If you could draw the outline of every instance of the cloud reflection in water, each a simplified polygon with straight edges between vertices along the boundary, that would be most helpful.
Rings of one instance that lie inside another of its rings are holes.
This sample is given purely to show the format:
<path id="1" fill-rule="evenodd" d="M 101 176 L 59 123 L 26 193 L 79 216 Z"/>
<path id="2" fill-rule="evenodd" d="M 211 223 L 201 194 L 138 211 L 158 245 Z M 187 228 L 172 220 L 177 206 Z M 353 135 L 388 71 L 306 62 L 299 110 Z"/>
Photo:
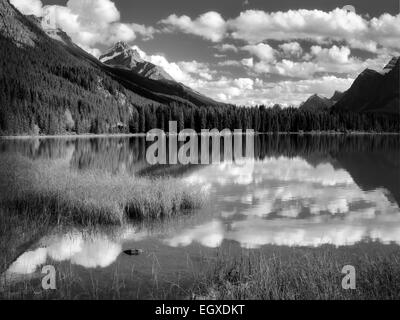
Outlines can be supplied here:
<path id="1" fill-rule="evenodd" d="M 167 246 L 176 247 L 185 247 L 195 243 L 211 248 L 219 247 L 226 240 L 234 241 L 247 248 L 256 248 L 266 245 L 305 246 L 319 246 L 325 244 L 331 244 L 336 246 L 351 245 L 368 238 L 385 243 L 395 242 L 400 245 L 400 212 L 398 204 L 391 200 L 389 192 L 384 187 L 366 191 L 359 187 L 348 172 L 326 161 L 314 166 L 302 158 L 272 157 L 259 161 L 249 160 L 240 165 L 230 163 L 200 167 L 184 178 L 188 182 L 199 184 L 212 190 L 211 208 L 218 208 L 218 212 L 199 222 L 156 236 Z M 148 236 L 147 229 L 139 232 L 133 228 L 123 227 L 111 233 L 103 232 L 88 234 L 76 230 L 65 233 L 49 235 L 41 240 L 36 249 L 25 252 L 8 269 L 7 274 L 33 274 L 50 259 L 59 262 L 66 262 L 87 268 L 106 268 L 116 261 L 122 250 L 122 243 L 143 240 Z"/>
<path id="2" fill-rule="evenodd" d="M 267 158 L 262 161 L 251 161 L 240 166 L 233 164 L 224 164 L 206 167 L 193 173 L 188 179 L 208 183 L 214 189 L 219 207 L 234 207 L 236 210 L 227 210 L 221 213 L 221 217 L 211 223 L 189 228 L 164 241 L 171 246 L 186 246 L 194 242 L 210 247 L 217 247 L 223 239 L 237 241 L 242 247 L 255 248 L 269 244 L 291 246 L 319 246 L 325 244 L 331 244 L 337 246 L 352 245 L 367 238 L 385 243 L 395 242 L 400 244 L 400 212 L 398 204 L 389 200 L 389 192 L 383 188 L 365 192 L 355 182 L 346 170 L 335 167 L 327 161 L 314 166 L 301 158 L 277 157 L 279 158 Z"/>
<path id="3" fill-rule="evenodd" d="M 7 271 L 8 274 L 23 274 L 27 275 L 37 272 L 39 266 L 43 265 L 50 259 L 57 262 L 61 262 L 68 261 L 72 264 L 88 268 L 106 268 L 116 261 L 122 250 L 122 243 L 129 240 L 136 241 L 143 239 L 146 235 L 144 232 L 138 232 L 130 227 L 121 227 L 116 231 L 112 231 L 118 236 L 114 237 L 109 236 L 106 232 L 97 232 L 88 234 L 87 232 L 75 230 L 69 231 L 65 233 L 57 233 L 44 237 L 39 243 L 37 249 L 27 251 L 20 256 L 15 262 L 11 264 Z"/>

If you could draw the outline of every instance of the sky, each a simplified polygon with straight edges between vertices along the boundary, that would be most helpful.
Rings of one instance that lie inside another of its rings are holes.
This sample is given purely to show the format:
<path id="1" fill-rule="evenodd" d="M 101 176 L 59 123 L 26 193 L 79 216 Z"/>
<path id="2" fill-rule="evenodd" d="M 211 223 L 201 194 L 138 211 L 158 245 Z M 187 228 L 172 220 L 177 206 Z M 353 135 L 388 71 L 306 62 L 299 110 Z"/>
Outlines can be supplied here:
<path id="1" fill-rule="evenodd" d="M 51 15 L 58 26 L 70 35 L 74 42 L 97 57 L 118 41 L 125 41 L 139 52 L 143 58 L 164 68 L 174 79 L 187 85 L 199 92 L 220 101 L 243 105 L 263 104 L 271 106 L 277 103 L 286 106 L 292 105 L 297 106 L 314 93 L 328 97 L 332 96 L 335 90 L 343 91 L 348 89 L 358 74 L 366 68 L 382 69 L 392 56 L 400 55 L 400 25 L 399 0 L 366 1 L 362 0 L 217 0 L 192 1 L 188 0 L 149 0 L 143 1 L 119 0 L 9 0 L 24 14 Z"/>

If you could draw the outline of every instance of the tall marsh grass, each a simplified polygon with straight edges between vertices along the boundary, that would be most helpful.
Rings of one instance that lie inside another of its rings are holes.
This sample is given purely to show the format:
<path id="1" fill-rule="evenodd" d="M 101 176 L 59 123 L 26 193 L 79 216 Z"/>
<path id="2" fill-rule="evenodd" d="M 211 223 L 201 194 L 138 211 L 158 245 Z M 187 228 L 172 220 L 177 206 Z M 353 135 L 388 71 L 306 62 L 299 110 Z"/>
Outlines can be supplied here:
<path id="1" fill-rule="evenodd" d="M 338 248 L 331 246 L 326 246 L 318 248 L 292 248 L 278 247 L 268 252 L 259 250 L 251 251 L 244 251 L 239 255 L 231 255 L 226 252 L 219 252 L 215 258 L 210 260 L 203 273 L 199 275 L 193 285 L 192 294 L 192 299 L 243 300 L 308 300 L 387 299 L 400 299 L 400 250 L 397 245 L 384 245 L 376 243 L 361 243 L 355 246 Z M 344 290 L 341 285 L 344 275 L 341 271 L 345 265 L 354 265 L 356 272 L 356 290 Z"/>
<path id="2" fill-rule="evenodd" d="M 199 208 L 205 200 L 206 194 L 203 189 L 187 185 L 176 179 L 167 177 L 157 178 L 136 177 L 124 173 L 115 175 L 97 170 L 85 170 L 80 172 L 70 169 L 67 161 L 54 160 L 40 161 L 34 161 L 15 155 L 1 155 L 0 160 L 0 205 L 4 208 L 11 209 L 17 212 L 32 211 L 39 215 L 50 215 L 58 220 L 69 221 L 85 224 L 109 224 L 122 223 L 125 219 L 134 218 L 161 218 L 180 214 L 191 209 Z"/>

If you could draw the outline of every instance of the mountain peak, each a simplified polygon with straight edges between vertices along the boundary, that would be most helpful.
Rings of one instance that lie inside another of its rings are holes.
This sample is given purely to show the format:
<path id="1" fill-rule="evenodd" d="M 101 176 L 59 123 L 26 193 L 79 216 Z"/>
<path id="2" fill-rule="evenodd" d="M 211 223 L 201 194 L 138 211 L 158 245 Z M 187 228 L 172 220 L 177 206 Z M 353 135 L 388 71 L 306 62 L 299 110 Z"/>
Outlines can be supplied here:
<path id="1" fill-rule="evenodd" d="M 305 111 L 314 112 L 320 112 L 324 111 L 328 109 L 332 106 L 332 102 L 327 98 L 323 96 L 316 94 L 314 94 L 308 98 L 305 102 L 301 104 L 300 109 Z"/>
<path id="2" fill-rule="evenodd" d="M 394 56 L 385 67 L 384 66 L 383 72 L 386 73 L 390 72 L 399 62 L 400 60 L 400 56 Z"/>
<path id="3" fill-rule="evenodd" d="M 161 67 L 154 64 L 143 59 L 138 51 L 130 47 L 127 43 L 121 41 L 118 42 L 104 54 L 99 57 L 100 61 L 108 66 L 121 68 L 128 69 L 135 73 L 147 78 L 154 80 L 163 80 L 174 81 L 174 79 Z"/>
<path id="4" fill-rule="evenodd" d="M 138 63 L 142 63 L 144 61 L 137 50 L 133 49 L 126 43 L 122 41 L 118 41 L 115 45 L 108 49 L 106 53 L 100 56 L 99 60 L 104 63 L 112 65 L 116 65 L 131 68 Z"/>
<path id="5" fill-rule="evenodd" d="M 117 41 L 119 42 L 116 42 L 112 48 L 115 50 L 119 50 L 121 51 L 126 50 L 130 48 L 128 44 L 126 42 L 122 41 Z"/>
<path id="6" fill-rule="evenodd" d="M 358 76 L 344 96 L 335 105 L 336 110 L 356 112 L 371 112 L 393 114 L 398 114 L 399 110 L 399 74 L 398 70 L 399 66 L 399 57 L 393 57 L 383 70 L 384 71 L 377 71 L 370 69 L 366 69 Z"/>
<path id="7" fill-rule="evenodd" d="M 135 59 L 140 60 L 141 60 L 141 58 L 139 52 L 136 50 L 131 48 L 127 43 L 123 41 L 120 41 L 116 43 L 106 52 L 110 53 L 111 52 L 116 53 L 125 52 L 129 55 L 134 57 Z"/>
<path id="8" fill-rule="evenodd" d="M 314 95 L 310 96 L 308 100 L 328 100 L 327 98 L 321 95 L 317 94 L 312 94 Z"/>

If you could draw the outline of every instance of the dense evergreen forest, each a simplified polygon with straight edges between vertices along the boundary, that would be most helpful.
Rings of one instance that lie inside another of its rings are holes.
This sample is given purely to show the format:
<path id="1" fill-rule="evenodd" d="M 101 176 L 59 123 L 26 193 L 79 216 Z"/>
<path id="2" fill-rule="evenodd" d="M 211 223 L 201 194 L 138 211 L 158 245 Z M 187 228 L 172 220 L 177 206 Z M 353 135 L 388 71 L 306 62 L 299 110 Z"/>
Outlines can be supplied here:
<path id="1" fill-rule="evenodd" d="M 192 128 L 199 132 L 202 129 L 216 128 L 220 130 L 227 128 L 232 130 L 237 129 L 252 129 L 258 132 L 285 132 L 338 131 L 342 132 L 351 131 L 384 132 L 400 132 L 400 118 L 394 115 L 376 114 L 366 114 L 328 111 L 318 113 L 300 110 L 296 108 L 282 108 L 278 106 L 268 108 L 264 106 L 246 107 L 225 106 L 221 107 L 190 107 L 172 105 L 168 106 L 153 106 L 137 107 L 137 114 L 131 120 L 129 129 L 131 133 L 146 132 L 153 128 L 159 128 L 168 131 L 168 121 L 173 120 L 178 122 L 178 131 L 184 128 Z"/>
<path id="2" fill-rule="evenodd" d="M 107 76 L 90 64 L 64 52 L 63 48 L 50 42 L 38 42 L 36 47 L 18 47 L 8 39 L 0 36 L 0 135 L 38 134 L 129 133 L 143 133 L 153 128 L 168 129 L 168 121 L 174 120 L 178 122 L 178 129 L 192 128 L 198 131 L 202 129 L 253 129 L 260 132 L 343 131 L 400 132 L 400 120 L 398 116 L 380 114 L 342 113 L 327 110 L 319 113 L 291 108 L 257 106 L 250 108 L 226 105 L 214 106 L 197 106 L 174 103 L 166 105 L 150 101 L 132 92 L 111 77 Z"/>
<path id="3" fill-rule="evenodd" d="M 144 104 L 150 101 L 126 89 L 116 81 L 88 63 L 66 53 L 64 49 L 50 40 L 44 42 L 38 41 L 35 47 L 22 46 L 18 47 L 11 41 L 0 35 L 0 134 L 61 134 L 69 132 L 82 133 L 89 133 L 118 132 L 124 124 L 128 124 L 132 113 L 133 104 Z"/>

